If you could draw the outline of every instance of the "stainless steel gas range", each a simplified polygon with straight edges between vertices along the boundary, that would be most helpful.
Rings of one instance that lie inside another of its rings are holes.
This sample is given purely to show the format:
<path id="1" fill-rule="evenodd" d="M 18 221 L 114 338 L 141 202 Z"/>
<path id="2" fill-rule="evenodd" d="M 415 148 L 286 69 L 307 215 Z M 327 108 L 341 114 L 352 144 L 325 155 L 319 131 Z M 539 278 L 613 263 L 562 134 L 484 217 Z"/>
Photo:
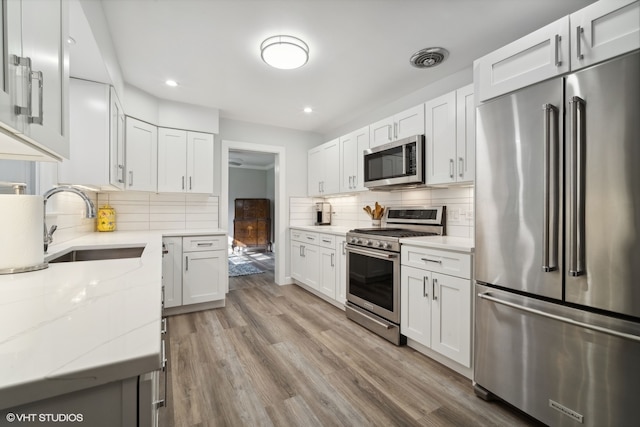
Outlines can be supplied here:
<path id="1" fill-rule="evenodd" d="M 351 230 L 347 235 L 347 296 L 346 313 L 347 317 L 395 344 L 400 345 L 406 343 L 406 338 L 400 333 L 400 245 L 399 240 L 403 238 L 445 234 L 446 222 L 446 206 L 437 207 L 411 207 L 387 208 L 383 222 L 383 227 Z"/>

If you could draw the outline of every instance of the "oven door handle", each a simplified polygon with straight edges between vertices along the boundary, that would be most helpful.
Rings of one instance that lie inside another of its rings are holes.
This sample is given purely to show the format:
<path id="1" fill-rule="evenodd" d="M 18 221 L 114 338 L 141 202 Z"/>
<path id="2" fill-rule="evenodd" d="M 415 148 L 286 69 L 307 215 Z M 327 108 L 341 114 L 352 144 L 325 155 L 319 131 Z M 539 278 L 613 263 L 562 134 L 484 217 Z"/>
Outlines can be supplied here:
<path id="1" fill-rule="evenodd" d="M 391 259 L 398 258 L 398 254 L 365 250 L 357 248 L 347 246 L 347 250 L 350 252 L 359 254 L 373 257 L 383 259 Z"/>

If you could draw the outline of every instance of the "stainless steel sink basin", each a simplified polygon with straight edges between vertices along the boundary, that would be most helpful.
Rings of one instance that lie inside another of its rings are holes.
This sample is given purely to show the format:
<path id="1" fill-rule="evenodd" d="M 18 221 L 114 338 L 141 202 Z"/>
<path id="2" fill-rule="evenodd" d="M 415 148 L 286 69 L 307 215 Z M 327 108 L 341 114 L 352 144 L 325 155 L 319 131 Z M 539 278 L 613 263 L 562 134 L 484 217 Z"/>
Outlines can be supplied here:
<path id="1" fill-rule="evenodd" d="M 140 258 L 145 248 L 144 246 L 141 247 L 122 247 L 98 249 L 77 249 L 57 256 L 48 260 L 49 263 L 87 261 L 132 258 Z"/>

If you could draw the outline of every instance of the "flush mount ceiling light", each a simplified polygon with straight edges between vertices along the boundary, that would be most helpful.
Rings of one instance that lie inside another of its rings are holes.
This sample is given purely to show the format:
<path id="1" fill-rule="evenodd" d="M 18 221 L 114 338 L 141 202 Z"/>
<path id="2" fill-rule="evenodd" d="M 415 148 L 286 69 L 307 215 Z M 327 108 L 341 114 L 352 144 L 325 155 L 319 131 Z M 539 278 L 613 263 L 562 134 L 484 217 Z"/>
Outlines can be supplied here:
<path id="1" fill-rule="evenodd" d="M 293 69 L 301 67 L 306 64 L 309 58 L 309 47 L 305 42 L 293 36 L 280 35 L 270 37 L 263 41 L 260 47 L 261 51 L 261 56 L 264 62 L 275 68 L 282 69 Z"/>
<path id="2" fill-rule="evenodd" d="M 449 53 L 446 49 L 439 47 L 428 48 L 422 49 L 416 52 L 411 56 L 410 61 L 411 65 L 417 68 L 428 68 L 436 66 L 441 63 L 448 57 Z"/>
<path id="3" fill-rule="evenodd" d="M 313 111 L 314 110 L 310 107 L 306 107 L 302 110 L 306 113 L 312 113 Z"/>
<path id="4" fill-rule="evenodd" d="M 172 80 L 166 80 L 165 84 L 171 87 L 177 87 L 178 85 L 178 83 L 176 81 Z"/>

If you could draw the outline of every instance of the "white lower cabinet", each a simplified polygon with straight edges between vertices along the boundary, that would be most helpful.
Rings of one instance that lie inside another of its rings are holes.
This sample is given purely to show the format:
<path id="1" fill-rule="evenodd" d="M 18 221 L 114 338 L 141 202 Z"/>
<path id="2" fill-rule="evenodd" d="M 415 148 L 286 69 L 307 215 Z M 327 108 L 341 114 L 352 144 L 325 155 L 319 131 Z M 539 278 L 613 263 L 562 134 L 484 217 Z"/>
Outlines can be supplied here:
<path id="1" fill-rule="evenodd" d="M 165 314 L 175 314 L 211 308 L 222 300 L 223 304 L 228 285 L 228 259 L 226 245 L 226 235 L 204 235 L 206 236 L 163 237 L 163 281 Z"/>
<path id="2" fill-rule="evenodd" d="M 471 368 L 472 305 L 471 292 L 471 255 L 439 250 L 435 250 L 403 245 L 401 253 L 401 333 L 410 339 L 456 362 L 466 368 Z M 454 276 L 440 272 L 443 264 L 441 260 L 443 255 L 450 260 L 458 258 L 456 265 L 465 266 L 465 270 Z M 416 267 L 416 261 L 410 261 L 409 253 L 414 255 L 418 254 L 424 264 L 421 269 Z"/>
<path id="3" fill-rule="evenodd" d="M 346 262 L 346 237 L 338 237 L 336 241 L 338 264 L 338 277 L 336 283 L 336 300 L 341 304 L 346 304 L 346 279 L 347 275 Z"/>
<path id="4" fill-rule="evenodd" d="M 327 297 L 331 302 L 344 303 L 346 295 L 345 291 L 346 259 L 340 250 L 345 246 L 340 242 L 346 242 L 344 237 L 338 238 L 334 235 L 316 233 L 293 229 L 290 232 L 291 264 L 291 277 L 298 282 L 303 284 L 322 295 Z"/>

